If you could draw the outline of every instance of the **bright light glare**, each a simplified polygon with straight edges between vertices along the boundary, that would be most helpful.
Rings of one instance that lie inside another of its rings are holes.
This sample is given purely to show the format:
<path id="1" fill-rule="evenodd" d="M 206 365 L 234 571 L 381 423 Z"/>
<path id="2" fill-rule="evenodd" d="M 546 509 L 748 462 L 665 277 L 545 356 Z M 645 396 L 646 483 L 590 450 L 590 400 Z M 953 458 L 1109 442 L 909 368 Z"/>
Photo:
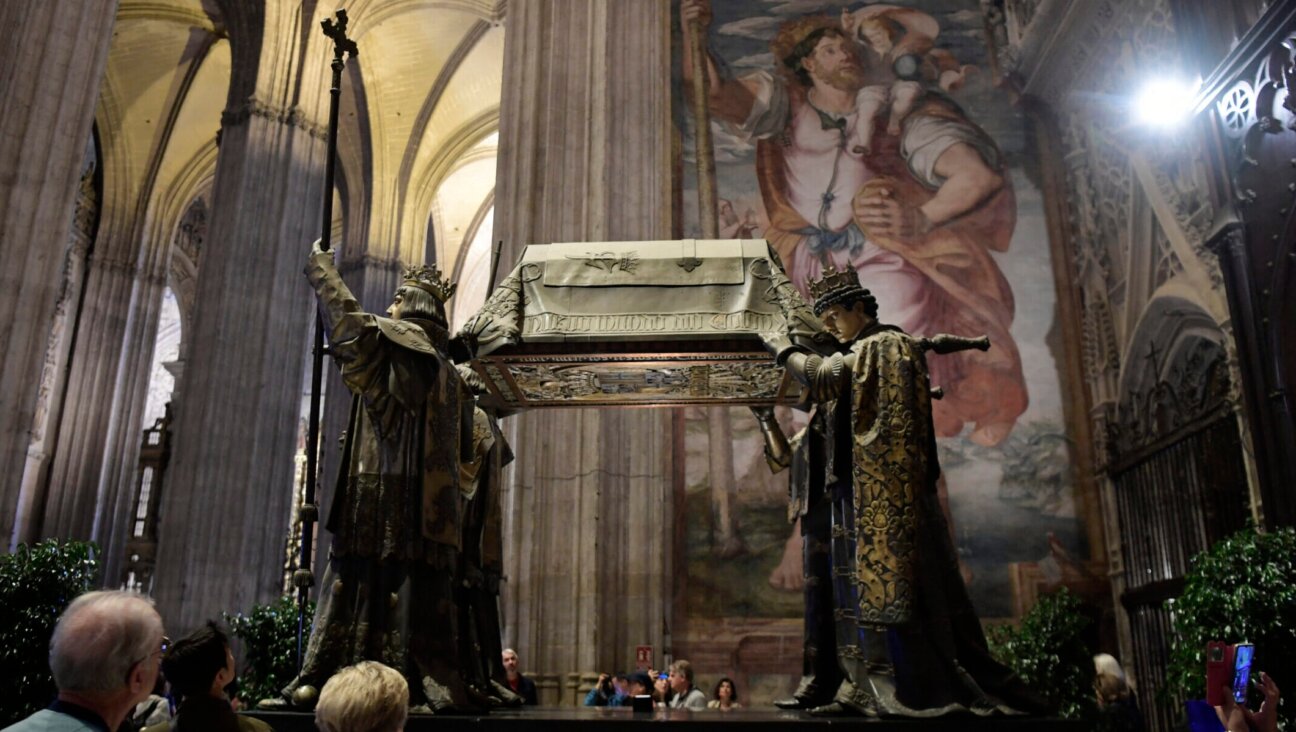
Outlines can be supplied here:
<path id="1" fill-rule="evenodd" d="M 1172 127 L 1177 126 L 1188 120 L 1191 115 L 1192 107 L 1199 82 L 1192 83 L 1179 79 L 1162 79 L 1147 83 L 1140 91 L 1135 101 L 1134 110 L 1139 122 L 1146 125 L 1162 127 Z"/>

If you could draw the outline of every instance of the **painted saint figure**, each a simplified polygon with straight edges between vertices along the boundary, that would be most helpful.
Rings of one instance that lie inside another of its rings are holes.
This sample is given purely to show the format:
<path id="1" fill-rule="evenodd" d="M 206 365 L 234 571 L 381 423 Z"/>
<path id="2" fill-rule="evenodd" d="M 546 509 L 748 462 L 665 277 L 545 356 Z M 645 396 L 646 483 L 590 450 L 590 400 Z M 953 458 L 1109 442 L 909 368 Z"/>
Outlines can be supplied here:
<path id="1" fill-rule="evenodd" d="M 795 345 L 783 336 L 767 335 L 767 348 L 808 390 L 816 411 L 793 456 L 769 414 L 758 412 L 773 464 L 793 463 L 793 491 L 807 491 L 803 522 L 806 536 L 807 608 L 806 676 L 795 698 L 782 706 L 808 708 L 817 713 L 924 717 L 964 711 L 982 714 L 1040 710 L 1040 704 L 1013 673 L 992 658 L 962 578 L 936 490 L 939 469 L 931 410 L 930 384 L 922 342 L 896 327 L 877 322 L 877 302 L 852 269 L 829 269 L 809 286 L 826 330 L 849 349 L 825 357 Z"/>
<path id="2" fill-rule="evenodd" d="M 462 511 L 460 464 L 471 461 L 471 398 L 446 354 L 447 336 L 444 303 L 455 290 L 432 266 L 408 270 L 384 318 L 364 312 L 339 275 L 331 253 L 314 248 L 306 269 L 330 335 L 330 353 L 354 399 L 338 479 L 326 527 L 334 534 L 316 615 L 300 674 L 284 689 L 284 699 L 300 706 L 313 706 L 319 688 L 337 669 L 365 660 L 379 661 L 401 671 L 409 682 L 411 705 L 433 711 L 476 708 L 484 700 L 480 689 L 469 689 L 459 657 L 459 614 L 453 593 L 460 560 Z"/>
<path id="3" fill-rule="evenodd" d="M 990 252 L 1007 250 L 1016 221 L 1014 196 L 998 146 L 941 91 L 965 72 L 932 49 L 939 24 L 922 11 L 896 8 L 883 14 L 871 6 L 836 19 L 823 16 L 799 17 L 782 25 L 770 46 L 782 70 L 759 70 L 735 79 L 721 74 L 714 58 L 705 58 L 712 115 L 740 139 L 756 140 L 757 176 L 770 227 L 763 233 L 781 257 L 793 283 L 805 295 L 810 281 L 820 276 L 824 263 L 855 270 L 872 286 L 886 319 L 913 334 L 988 335 L 997 346 L 991 353 L 963 352 L 934 365 L 934 376 L 952 394 L 934 410 L 935 428 L 939 436 L 956 436 L 971 424 L 970 440 L 982 445 L 999 444 L 1009 433 L 1028 403 L 1019 354 L 1009 332 L 1014 314 L 1013 294 Z M 681 22 L 701 24 L 704 34 L 712 19 L 708 0 L 682 0 Z M 692 62 L 688 43 L 684 45 L 684 73 L 688 79 Z M 887 125 L 873 125 L 886 108 Z"/>

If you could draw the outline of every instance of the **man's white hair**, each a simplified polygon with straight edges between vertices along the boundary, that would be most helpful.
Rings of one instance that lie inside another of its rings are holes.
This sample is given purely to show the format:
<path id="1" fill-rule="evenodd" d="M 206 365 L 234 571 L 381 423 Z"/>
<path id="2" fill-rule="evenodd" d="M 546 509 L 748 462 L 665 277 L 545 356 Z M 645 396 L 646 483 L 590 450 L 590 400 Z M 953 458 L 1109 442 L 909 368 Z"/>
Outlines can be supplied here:
<path id="1" fill-rule="evenodd" d="M 76 598 L 60 616 L 50 641 L 49 662 L 57 687 L 62 691 L 89 692 L 112 692 L 125 687 L 131 668 L 156 652 L 163 633 L 162 621 L 149 599 L 136 593 L 120 591 L 98 591 L 84 594 Z"/>
<path id="2" fill-rule="evenodd" d="M 396 670 L 375 661 L 367 661 L 338 670 L 323 686 L 315 710 L 316 727 L 322 732 L 397 732 L 403 728 L 408 715 L 409 689 L 406 679 Z"/>

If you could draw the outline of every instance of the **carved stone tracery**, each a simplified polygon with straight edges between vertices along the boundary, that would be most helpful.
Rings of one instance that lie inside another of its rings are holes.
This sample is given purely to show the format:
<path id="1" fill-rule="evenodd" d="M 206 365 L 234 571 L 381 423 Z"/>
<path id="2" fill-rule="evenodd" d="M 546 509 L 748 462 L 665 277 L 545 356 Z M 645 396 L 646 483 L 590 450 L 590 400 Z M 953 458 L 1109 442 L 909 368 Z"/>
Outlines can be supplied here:
<path id="1" fill-rule="evenodd" d="M 1159 371 L 1158 375 L 1123 395 L 1111 427 L 1113 442 L 1109 447 L 1118 455 L 1130 454 L 1140 448 L 1231 405 L 1232 382 L 1229 376 L 1226 350 L 1220 342 L 1206 338 L 1194 338 L 1187 345 L 1177 348 L 1178 358 L 1168 365 L 1155 362 L 1160 347 L 1156 338 L 1148 342 L 1149 373 Z"/>

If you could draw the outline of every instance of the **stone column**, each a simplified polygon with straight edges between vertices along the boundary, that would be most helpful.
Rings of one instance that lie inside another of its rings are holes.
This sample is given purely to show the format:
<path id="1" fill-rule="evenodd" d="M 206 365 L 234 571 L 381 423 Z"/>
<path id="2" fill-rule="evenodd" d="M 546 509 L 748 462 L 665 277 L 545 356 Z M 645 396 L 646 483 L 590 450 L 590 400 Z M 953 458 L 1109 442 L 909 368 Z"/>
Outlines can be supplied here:
<path id="1" fill-rule="evenodd" d="M 661 655 L 672 599 L 673 498 L 670 412 L 666 410 L 563 410 L 521 414 L 503 422 L 517 457 L 504 493 L 506 585 L 503 592 L 504 644 L 518 649 L 524 668 L 565 679 L 568 673 L 633 667 L 634 645 L 653 644 Z M 671 235 L 670 4 L 664 0 L 535 0 L 510 6 L 507 27 L 494 239 L 504 240 L 501 268 L 507 271 L 528 243 L 669 239 Z"/>
<path id="2" fill-rule="evenodd" d="M 49 334 L 62 283 L 62 268 L 86 141 L 90 134 L 98 91 L 106 62 L 117 3 L 108 1 L 88 4 L 74 0 L 50 0 L 46 2 L 0 2 L 0 27 L 5 28 L 6 40 L 0 47 L 0 99 L 5 99 L 5 111 L 0 117 L 0 263 L 0 360 L 0 495 L 0 533 L 6 544 L 31 538 L 34 511 L 19 511 L 20 488 Z"/>
<path id="3" fill-rule="evenodd" d="M 68 373 L 63 408 L 47 490 L 41 535 L 94 540 L 103 550 L 104 583 L 112 587 L 120 581 L 126 541 L 133 527 L 132 515 L 138 471 L 138 453 L 155 341 L 170 261 L 174 230 L 185 209 L 165 204 L 173 182 L 160 177 L 186 94 L 217 37 L 204 29 L 194 28 L 167 98 L 141 175 L 135 174 L 121 141 L 122 129 L 106 130 L 102 136 L 105 178 L 124 194 L 105 197 L 97 240 L 89 262 Z"/>
<path id="4" fill-rule="evenodd" d="M 314 4 L 272 0 L 264 4 L 223 3 L 234 54 L 229 106 L 223 116 L 208 239 L 202 254 L 192 331 L 182 390 L 186 398 L 177 406 L 174 449 L 162 501 L 155 599 L 172 633 L 183 633 L 223 611 L 245 610 L 282 592 L 285 540 L 293 506 L 294 470 L 306 352 L 312 329 L 313 297 L 302 272 L 311 241 L 319 236 L 325 146 L 319 97 L 327 90 L 327 51 L 316 37 L 317 21 L 302 10 Z"/>
<path id="5" fill-rule="evenodd" d="M 99 196 L 92 180 L 99 161 L 91 148 L 87 152 L 76 204 L 73 227 L 63 266 L 63 280 L 59 298 L 54 307 L 54 317 L 50 332 L 30 435 L 17 512 L 20 517 L 29 517 L 18 540 L 27 541 L 38 537 L 43 531 L 42 518 L 63 407 L 68 366 L 78 319 L 77 309 L 81 300 L 89 251 L 93 243 L 99 210 Z"/>

